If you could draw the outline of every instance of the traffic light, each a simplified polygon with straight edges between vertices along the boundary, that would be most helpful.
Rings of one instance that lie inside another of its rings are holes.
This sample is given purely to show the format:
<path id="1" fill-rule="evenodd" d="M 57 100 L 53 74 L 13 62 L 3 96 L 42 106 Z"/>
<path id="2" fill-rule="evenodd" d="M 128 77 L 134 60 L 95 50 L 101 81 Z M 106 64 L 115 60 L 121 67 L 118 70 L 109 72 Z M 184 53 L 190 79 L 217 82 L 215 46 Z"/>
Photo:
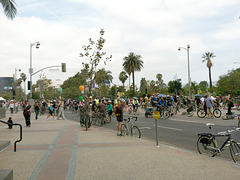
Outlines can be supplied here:
<path id="1" fill-rule="evenodd" d="M 28 82 L 28 90 L 32 89 L 31 88 L 30 85 L 31 87 L 31 82 L 29 80 Z"/>
<path id="2" fill-rule="evenodd" d="M 13 90 L 13 96 L 17 95 L 16 94 L 15 90 Z"/>
<path id="3" fill-rule="evenodd" d="M 66 72 L 66 63 L 62 63 L 62 72 Z"/>

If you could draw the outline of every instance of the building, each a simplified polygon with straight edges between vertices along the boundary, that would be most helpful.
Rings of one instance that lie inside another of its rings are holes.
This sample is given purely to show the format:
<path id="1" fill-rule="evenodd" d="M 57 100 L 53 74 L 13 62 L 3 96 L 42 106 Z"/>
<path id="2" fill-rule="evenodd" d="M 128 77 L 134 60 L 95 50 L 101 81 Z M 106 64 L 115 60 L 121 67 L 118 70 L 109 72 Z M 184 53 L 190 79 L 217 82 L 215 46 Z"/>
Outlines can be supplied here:
<path id="1" fill-rule="evenodd" d="M 12 77 L 0 77 L 0 93 L 7 92 L 7 91 L 11 91 L 12 89 L 12 83 L 14 82 L 14 78 Z"/>

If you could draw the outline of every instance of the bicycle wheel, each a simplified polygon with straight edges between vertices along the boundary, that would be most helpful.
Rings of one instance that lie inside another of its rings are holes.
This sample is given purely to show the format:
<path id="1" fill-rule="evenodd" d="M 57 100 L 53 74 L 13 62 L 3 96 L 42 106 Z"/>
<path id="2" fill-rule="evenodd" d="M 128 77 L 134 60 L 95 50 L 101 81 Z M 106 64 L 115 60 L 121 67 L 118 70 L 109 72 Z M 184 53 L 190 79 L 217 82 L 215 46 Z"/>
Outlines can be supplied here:
<path id="1" fill-rule="evenodd" d="M 128 110 L 128 114 L 131 114 L 132 111 L 129 107 Z"/>
<path id="2" fill-rule="evenodd" d="M 240 146 L 234 141 L 232 141 L 229 147 L 230 149 L 230 153 L 232 158 L 235 163 L 239 163 L 240 161 Z"/>
<path id="3" fill-rule="evenodd" d="M 128 135 L 128 130 L 126 125 L 124 124 L 122 124 L 121 127 L 121 133 L 123 136 Z"/>
<path id="4" fill-rule="evenodd" d="M 88 128 L 90 128 L 91 124 L 90 118 L 88 118 L 90 117 L 86 118 L 85 124 L 85 128 L 88 123 Z"/>
<path id="5" fill-rule="evenodd" d="M 197 112 L 197 116 L 200 118 L 204 118 L 206 115 L 206 113 L 204 109 L 199 109 Z"/>
<path id="6" fill-rule="evenodd" d="M 141 138 L 141 134 L 140 130 L 137 126 L 133 126 L 131 130 L 131 135 L 134 137 Z"/>
<path id="7" fill-rule="evenodd" d="M 102 126 L 102 123 L 101 118 L 98 114 L 96 117 L 96 125 L 98 126 Z"/>
<path id="8" fill-rule="evenodd" d="M 238 126 L 240 129 L 240 116 L 238 116 Z"/>
<path id="9" fill-rule="evenodd" d="M 216 145 L 214 141 L 207 136 L 202 136 L 198 138 L 197 143 L 197 149 L 200 154 L 211 155 L 213 156 L 217 154 L 216 149 Z"/>
<path id="10" fill-rule="evenodd" d="M 234 118 L 230 115 L 225 115 L 221 117 L 223 118 L 221 119 L 226 120 L 232 120 Z"/>
<path id="11" fill-rule="evenodd" d="M 163 118 L 168 119 L 170 116 L 170 112 L 168 111 L 164 111 L 163 114 Z"/>
<path id="12" fill-rule="evenodd" d="M 106 121 L 106 123 L 110 123 L 110 117 L 108 113 L 106 113 L 105 123 Z"/>
<path id="13" fill-rule="evenodd" d="M 96 125 L 96 119 L 95 115 L 93 116 L 92 114 L 92 125 Z"/>
<path id="14" fill-rule="evenodd" d="M 214 117 L 216 118 L 220 118 L 222 114 L 221 110 L 219 109 L 215 109 L 213 112 Z"/>

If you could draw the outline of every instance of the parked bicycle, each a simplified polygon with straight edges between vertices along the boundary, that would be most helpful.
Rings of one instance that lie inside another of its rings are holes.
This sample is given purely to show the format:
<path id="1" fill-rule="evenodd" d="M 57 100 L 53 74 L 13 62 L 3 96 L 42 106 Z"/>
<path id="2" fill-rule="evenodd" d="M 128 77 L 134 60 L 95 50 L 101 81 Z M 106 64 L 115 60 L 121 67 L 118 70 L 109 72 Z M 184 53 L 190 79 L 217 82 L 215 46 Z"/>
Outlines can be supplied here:
<path id="1" fill-rule="evenodd" d="M 137 121 L 138 118 L 136 117 L 130 117 L 126 119 L 124 119 L 124 124 L 122 124 L 121 129 L 121 133 L 123 136 L 126 135 L 131 135 L 133 137 L 141 138 L 141 132 L 139 128 L 135 125 L 134 126 L 133 120 L 136 121 Z"/>
<path id="2" fill-rule="evenodd" d="M 240 147 L 238 143 L 234 140 L 232 139 L 231 134 L 232 133 L 238 131 L 240 131 L 240 128 L 237 128 L 233 130 L 229 130 L 222 132 L 217 133 L 219 134 L 214 134 L 213 129 L 214 124 L 209 123 L 205 124 L 212 130 L 212 133 L 204 133 L 198 134 L 199 137 L 197 141 L 197 148 L 199 153 L 202 154 L 210 155 L 213 157 L 215 157 L 217 155 L 221 155 L 222 151 L 226 149 L 223 148 L 228 146 L 229 148 L 229 150 L 232 158 L 235 163 L 239 163 L 240 161 Z M 223 144 L 219 147 L 217 142 L 216 137 L 228 137 Z"/>
<path id="3" fill-rule="evenodd" d="M 207 110 L 203 108 L 199 108 L 197 112 L 197 116 L 200 118 L 202 118 L 206 117 L 207 113 Z M 221 110 L 217 107 L 215 107 L 213 111 L 213 116 L 216 118 L 220 118 L 222 114 Z"/>

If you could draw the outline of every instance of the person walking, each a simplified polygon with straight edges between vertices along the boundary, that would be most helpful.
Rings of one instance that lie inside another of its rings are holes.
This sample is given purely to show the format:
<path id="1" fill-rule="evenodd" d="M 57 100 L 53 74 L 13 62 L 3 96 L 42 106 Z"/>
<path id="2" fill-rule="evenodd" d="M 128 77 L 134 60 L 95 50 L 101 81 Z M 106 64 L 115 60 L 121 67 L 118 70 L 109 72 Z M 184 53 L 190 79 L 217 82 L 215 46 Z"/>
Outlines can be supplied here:
<path id="1" fill-rule="evenodd" d="M 59 112 L 57 118 L 58 121 L 60 117 L 60 115 L 63 119 L 64 120 L 65 120 L 64 109 L 64 101 L 62 100 L 61 99 L 59 105 L 58 103 L 58 108 Z"/>
<path id="2" fill-rule="evenodd" d="M 36 101 L 34 105 L 35 117 L 36 121 L 38 118 L 38 116 L 40 109 L 39 103 Z"/>
<path id="3" fill-rule="evenodd" d="M 110 123 L 112 119 L 112 108 L 113 110 L 112 101 L 110 100 L 108 100 L 107 111 L 110 119 Z"/>
<path id="4" fill-rule="evenodd" d="M 26 100 L 25 103 L 23 106 L 22 111 L 23 109 L 23 114 L 25 118 L 26 127 L 30 127 L 31 125 L 30 119 L 31 115 L 31 107 Z"/>
<path id="5" fill-rule="evenodd" d="M 11 101 L 9 106 L 11 114 L 13 114 L 14 110 L 14 101 Z"/>
<path id="6" fill-rule="evenodd" d="M 53 105 L 49 107 L 49 116 L 48 114 L 47 119 L 51 116 L 53 116 L 53 121 L 54 119 L 54 110 L 55 112 L 54 103 Z"/>
<path id="7" fill-rule="evenodd" d="M 206 103 L 208 116 L 208 119 L 210 115 L 212 119 L 213 117 L 213 101 L 210 94 L 209 96 L 208 94 L 207 100 L 206 98 Z"/>
<path id="8" fill-rule="evenodd" d="M 15 107 L 15 114 L 19 113 L 18 112 L 18 110 L 19 104 L 17 100 L 14 105 Z"/>

